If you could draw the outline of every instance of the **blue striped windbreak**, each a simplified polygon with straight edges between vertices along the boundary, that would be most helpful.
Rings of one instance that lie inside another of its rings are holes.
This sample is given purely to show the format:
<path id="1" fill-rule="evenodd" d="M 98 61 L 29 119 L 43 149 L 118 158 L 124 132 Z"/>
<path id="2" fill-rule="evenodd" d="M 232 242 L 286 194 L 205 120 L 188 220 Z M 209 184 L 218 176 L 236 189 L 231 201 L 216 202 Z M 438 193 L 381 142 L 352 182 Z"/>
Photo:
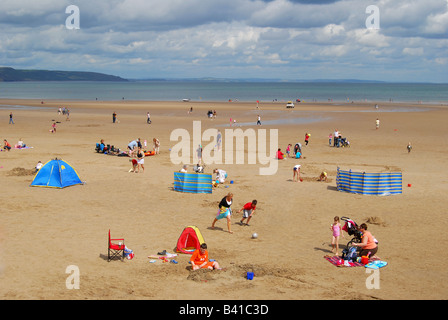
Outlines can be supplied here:
<path id="1" fill-rule="evenodd" d="M 384 173 L 371 173 L 347 171 L 340 170 L 338 166 L 336 182 L 338 190 L 353 193 L 367 195 L 387 195 L 402 194 L 402 172 Z"/>
<path id="2" fill-rule="evenodd" d="M 196 173 L 188 173 L 174 172 L 174 190 L 176 191 L 194 193 L 212 193 L 212 174 Z"/>

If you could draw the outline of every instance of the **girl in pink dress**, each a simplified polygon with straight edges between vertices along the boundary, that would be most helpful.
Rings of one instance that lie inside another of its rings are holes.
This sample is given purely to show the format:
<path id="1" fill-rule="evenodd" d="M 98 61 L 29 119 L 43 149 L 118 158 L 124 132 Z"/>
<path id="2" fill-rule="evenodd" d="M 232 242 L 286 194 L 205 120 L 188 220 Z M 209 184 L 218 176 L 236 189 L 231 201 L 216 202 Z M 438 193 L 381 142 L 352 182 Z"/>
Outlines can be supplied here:
<path id="1" fill-rule="evenodd" d="M 339 238 L 342 234 L 342 237 L 344 237 L 343 235 L 341 226 L 340 221 L 338 216 L 336 216 L 335 215 L 333 224 L 331 224 L 332 236 L 332 252 L 336 255 L 338 255 L 339 245 Z"/>

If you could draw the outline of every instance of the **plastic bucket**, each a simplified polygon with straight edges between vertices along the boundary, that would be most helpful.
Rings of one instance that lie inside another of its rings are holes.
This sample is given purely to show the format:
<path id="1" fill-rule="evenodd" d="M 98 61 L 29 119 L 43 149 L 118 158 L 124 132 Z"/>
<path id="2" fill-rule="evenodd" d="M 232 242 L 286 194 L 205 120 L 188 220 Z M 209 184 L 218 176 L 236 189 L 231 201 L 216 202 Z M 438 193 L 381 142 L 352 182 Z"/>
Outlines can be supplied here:
<path id="1" fill-rule="evenodd" d="M 361 263 L 365 265 L 369 263 L 369 258 L 366 256 L 362 256 L 361 259 Z"/>

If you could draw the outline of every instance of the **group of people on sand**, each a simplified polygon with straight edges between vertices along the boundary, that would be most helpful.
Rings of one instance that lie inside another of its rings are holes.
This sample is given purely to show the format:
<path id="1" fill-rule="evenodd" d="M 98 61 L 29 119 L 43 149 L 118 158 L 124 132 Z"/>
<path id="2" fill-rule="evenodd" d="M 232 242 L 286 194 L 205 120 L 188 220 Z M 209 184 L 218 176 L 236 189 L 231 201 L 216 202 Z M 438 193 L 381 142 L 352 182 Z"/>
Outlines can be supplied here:
<path id="1" fill-rule="evenodd" d="M 293 158 L 298 159 L 302 158 L 302 144 L 298 141 L 294 146 L 294 148 L 292 148 L 292 144 L 288 144 L 286 148 L 286 155 L 282 152 L 281 148 L 278 148 L 276 156 L 277 159 L 282 160 L 283 160 L 287 158 Z M 306 141 L 306 146 L 308 143 L 310 134 L 306 134 L 308 137 Z"/>
<path id="2" fill-rule="evenodd" d="M 143 148 L 140 137 L 135 140 L 130 141 L 127 147 L 128 149 L 129 157 L 134 158 L 130 160 L 132 163 L 132 168 L 129 172 L 139 173 L 141 169 L 143 173 L 145 169 L 144 167 L 145 157 L 146 152 Z M 154 148 L 153 146 L 154 155 L 160 154 L 160 142 L 158 138 L 153 138 Z M 146 139 L 144 143 L 146 149 Z"/>
<path id="3" fill-rule="evenodd" d="M 3 146 L 0 150 L 10 151 L 12 148 L 11 144 L 6 140 L 8 139 L 4 139 L 3 142 Z M 16 149 L 22 149 L 27 147 L 22 138 L 21 137 L 15 146 Z"/>
<path id="4" fill-rule="evenodd" d="M 58 115 L 66 115 L 66 121 L 69 121 L 70 111 L 68 108 L 64 107 L 59 107 L 58 110 Z"/>
<path id="5" fill-rule="evenodd" d="M 375 238 L 368 229 L 367 223 L 362 223 L 357 229 L 362 233 L 361 242 L 355 242 L 351 244 L 359 250 L 358 256 L 361 257 L 366 256 L 370 258 L 374 257 L 378 250 L 378 244 Z M 330 229 L 332 232 L 332 242 L 331 240 L 332 247 L 332 251 L 335 255 L 339 255 L 339 241 L 340 237 L 344 238 L 343 230 L 338 216 L 335 216 L 333 222 L 330 227 Z"/>

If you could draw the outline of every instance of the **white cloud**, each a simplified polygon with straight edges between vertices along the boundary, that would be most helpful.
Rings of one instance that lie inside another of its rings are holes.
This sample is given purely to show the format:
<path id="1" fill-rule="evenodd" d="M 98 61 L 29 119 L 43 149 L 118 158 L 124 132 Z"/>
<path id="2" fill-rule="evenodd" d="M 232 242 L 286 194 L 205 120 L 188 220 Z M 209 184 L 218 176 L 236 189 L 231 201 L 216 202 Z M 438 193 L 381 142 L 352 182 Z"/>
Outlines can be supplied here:
<path id="1" fill-rule="evenodd" d="M 406 55 L 417 56 L 422 56 L 424 53 L 424 48 L 404 48 L 402 51 L 402 53 Z"/>
<path id="2" fill-rule="evenodd" d="M 0 2 L 0 60 L 2 64 L 20 68 L 40 68 L 97 71 L 133 78 L 150 74 L 156 77 L 185 75 L 184 69 L 201 76 L 228 74 L 232 71 L 246 77 L 265 75 L 281 78 L 286 74 L 300 74 L 302 78 L 315 77 L 316 66 L 320 66 L 321 78 L 343 78 L 375 64 L 375 70 L 380 78 L 392 65 L 397 71 L 402 64 L 421 66 L 415 80 L 431 79 L 434 72 L 439 72 L 438 79 L 448 79 L 442 68 L 429 70 L 427 64 L 446 65 L 448 46 L 448 13 L 446 0 L 347 0 L 314 2 L 297 0 L 182 0 L 73 0 L 10 0 Z M 68 30 L 64 27 L 67 16 L 64 9 L 73 3 L 80 8 L 81 30 Z M 366 6 L 376 4 L 380 10 L 380 30 L 374 30 L 365 28 Z M 403 71 L 403 80 L 410 80 L 409 75 Z"/>

